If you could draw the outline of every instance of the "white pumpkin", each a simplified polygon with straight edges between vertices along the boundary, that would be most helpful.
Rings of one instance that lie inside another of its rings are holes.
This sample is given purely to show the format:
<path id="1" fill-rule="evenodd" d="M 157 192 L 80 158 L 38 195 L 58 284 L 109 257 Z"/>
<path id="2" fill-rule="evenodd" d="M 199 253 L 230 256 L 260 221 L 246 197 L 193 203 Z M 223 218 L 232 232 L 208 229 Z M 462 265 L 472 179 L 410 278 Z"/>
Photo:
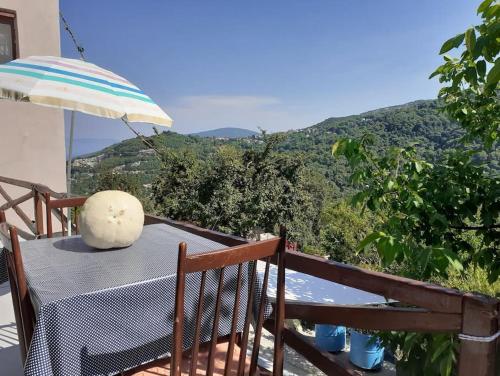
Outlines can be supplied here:
<path id="1" fill-rule="evenodd" d="M 141 234 L 144 223 L 144 215 L 143 208 L 139 200 L 135 197 L 123 191 L 101 191 L 89 197 L 83 206 L 79 219 L 79 227 L 82 238 L 86 244 L 92 247 L 100 249 L 105 249 L 123 247 L 129 246 L 138 239 Z"/>

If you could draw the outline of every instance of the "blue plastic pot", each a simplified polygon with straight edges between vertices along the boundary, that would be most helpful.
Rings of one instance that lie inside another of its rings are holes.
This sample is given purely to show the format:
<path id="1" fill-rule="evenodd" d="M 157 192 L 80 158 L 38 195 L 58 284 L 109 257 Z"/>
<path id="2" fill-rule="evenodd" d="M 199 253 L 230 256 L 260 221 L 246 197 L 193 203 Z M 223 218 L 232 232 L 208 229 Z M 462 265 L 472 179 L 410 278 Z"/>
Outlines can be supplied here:
<path id="1" fill-rule="evenodd" d="M 372 340 L 373 336 L 360 333 L 352 329 L 351 334 L 349 360 L 355 365 L 363 369 L 372 370 L 380 368 L 384 359 L 384 350 L 379 339 Z"/>
<path id="2" fill-rule="evenodd" d="M 346 340 L 346 328 L 342 326 L 329 325 L 323 324 L 315 324 L 315 346 L 324 351 L 333 352 L 337 352 L 345 350 Z"/>

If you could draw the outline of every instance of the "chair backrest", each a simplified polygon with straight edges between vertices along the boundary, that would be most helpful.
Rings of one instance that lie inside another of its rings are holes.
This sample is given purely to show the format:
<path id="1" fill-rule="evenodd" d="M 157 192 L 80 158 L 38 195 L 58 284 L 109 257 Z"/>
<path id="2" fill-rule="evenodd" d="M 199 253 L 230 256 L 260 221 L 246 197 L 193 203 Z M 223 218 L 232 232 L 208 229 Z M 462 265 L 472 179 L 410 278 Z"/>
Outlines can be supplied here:
<path id="1" fill-rule="evenodd" d="M 64 208 L 77 208 L 83 206 L 88 197 L 77 197 L 58 199 L 52 199 L 50 193 L 45 193 L 44 195 L 46 207 L 46 215 L 47 233 L 47 237 L 51 238 L 54 234 L 53 229 L 52 215 L 54 211 L 56 214 L 61 224 L 61 232 L 64 237 L 67 232 L 67 228 L 68 220 L 64 213 Z M 79 231 L 78 220 L 78 216 L 76 216 L 73 225 L 72 223 L 72 228 L 77 235 Z"/>
<path id="2" fill-rule="evenodd" d="M 35 322 L 35 317 L 28 290 L 20 247 L 18 233 L 16 227 L 7 225 L 4 212 L 0 211 L 0 240 L 7 251 L 6 255 L 8 274 L 12 297 L 22 358 L 24 363 L 30 345 L 33 334 Z"/>
<path id="3" fill-rule="evenodd" d="M 172 376 L 180 375 L 183 349 L 184 305 L 186 282 L 186 275 L 190 273 L 201 273 L 201 278 L 194 331 L 193 345 L 191 349 L 190 366 L 190 375 L 196 375 L 198 355 L 200 344 L 201 321 L 204 308 L 204 291 L 208 270 L 218 270 L 218 285 L 215 304 L 215 312 L 213 320 L 206 375 L 213 375 L 221 307 L 221 298 L 223 287 L 224 272 L 227 266 L 238 265 L 234 305 L 232 312 L 231 329 L 225 363 L 225 375 L 233 374 L 236 369 L 239 376 L 245 373 L 246 359 L 249 337 L 250 323 L 254 321 L 254 337 L 250 365 L 250 375 L 255 375 L 257 371 L 257 363 L 267 298 L 267 291 L 271 258 L 277 261 L 278 273 L 276 301 L 274 308 L 275 337 L 273 375 L 282 375 L 283 359 L 283 344 L 282 331 L 284 319 L 284 260 L 286 244 L 286 231 L 282 227 L 279 238 L 246 244 L 206 253 L 187 255 L 187 243 L 179 243 L 174 329 L 174 337 L 170 367 Z M 237 329 L 240 305 L 241 291 L 245 265 L 249 266 L 248 296 L 242 333 L 238 333 L 238 340 L 240 347 L 240 353 L 238 362 L 233 362 L 234 348 L 237 335 Z M 265 271 L 261 285 L 257 286 L 257 260 L 265 261 Z M 255 302 L 255 295 L 260 295 L 260 302 Z M 256 317 L 253 321 L 253 311 L 256 306 Z M 258 287 L 262 288 L 260 294 L 255 294 Z"/>

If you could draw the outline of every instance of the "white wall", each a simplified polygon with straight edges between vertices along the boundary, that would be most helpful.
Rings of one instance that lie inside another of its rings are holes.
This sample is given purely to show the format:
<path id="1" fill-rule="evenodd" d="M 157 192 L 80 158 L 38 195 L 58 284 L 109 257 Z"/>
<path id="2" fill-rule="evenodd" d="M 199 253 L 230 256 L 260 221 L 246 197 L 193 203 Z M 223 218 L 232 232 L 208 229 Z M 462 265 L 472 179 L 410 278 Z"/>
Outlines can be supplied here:
<path id="1" fill-rule="evenodd" d="M 4 100 L 0 100 L 0 175 L 44 184 L 57 191 L 65 191 L 65 152 L 63 111 L 25 103 L 17 103 Z M 60 56 L 59 0 L 0 0 L 0 9 L 16 11 L 18 48 L 20 57 L 26 57 L 34 55 L 43 55 Z M 16 216 L 11 209 L 6 215 L 9 222 L 18 223 Z M 23 191 L 9 189 L 10 196 L 19 196 Z M 31 214 L 32 204 L 23 206 Z M 4 202 L 0 196 L 0 205 Z"/>

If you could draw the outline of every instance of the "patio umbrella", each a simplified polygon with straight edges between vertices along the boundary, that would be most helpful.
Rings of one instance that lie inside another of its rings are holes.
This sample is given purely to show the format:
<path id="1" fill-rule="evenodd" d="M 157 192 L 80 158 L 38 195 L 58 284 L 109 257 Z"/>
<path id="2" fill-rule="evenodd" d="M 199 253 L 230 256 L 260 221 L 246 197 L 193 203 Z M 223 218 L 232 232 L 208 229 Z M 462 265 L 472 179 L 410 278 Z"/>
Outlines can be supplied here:
<path id="1" fill-rule="evenodd" d="M 107 118 L 122 119 L 128 126 L 128 122 L 143 122 L 155 124 L 162 126 L 171 126 L 173 120 L 141 90 L 119 75 L 90 63 L 80 60 L 47 56 L 34 56 L 26 58 L 17 59 L 0 66 L 0 98 L 33 103 L 40 105 L 72 110 L 68 158 L 67 175 L 68 195 L 71 190 L 71 168 L 74 122 L 74 111 L 81 112 Z"/>

